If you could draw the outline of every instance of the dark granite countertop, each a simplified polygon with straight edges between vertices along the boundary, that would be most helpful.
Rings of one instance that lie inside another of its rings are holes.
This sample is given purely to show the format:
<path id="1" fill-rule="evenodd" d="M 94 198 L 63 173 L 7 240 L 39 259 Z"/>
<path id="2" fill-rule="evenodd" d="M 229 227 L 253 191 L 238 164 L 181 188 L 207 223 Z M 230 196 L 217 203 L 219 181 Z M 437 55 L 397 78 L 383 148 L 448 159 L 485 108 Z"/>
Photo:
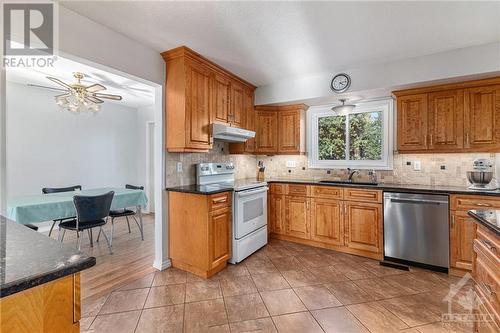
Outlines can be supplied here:
<path id="1" fill-rule="evenodd" d="M 341 183 L 335 184 L 327 183 L 323 183 L 319 180 L 309 179 L 277 178 L 264 179 L 269 183 L 288 183 L 314 185 L 345 187 L 355 187 L 379 189 L 388 192 L 422 193 L 453 194 L 482 195 L 489 196 L 500 196 L 500 190 L 489 191 L 485 190 L 471 190 L 466 187 L 448 186 L 416 185 L 400 184 L 380 183 L 376 185 L 367 185 L 352 183 Z M 209 185 L 197 185 L 193 184 L 188 185 L 165 188 L 168 191 L 201 194 L 205 194 L 207 195 L 234 190 L 231 186 Z"/>
<path id="2" fill-rule="evenodd" d="M 213 194 L 230 191 L 233 191 L 233 187 L 229 186 L 211 185 L 200 185 L 192 184 L 190 185 L 186 185 L 171 187 L 166 188 L 166 191 L 177 192 L 188 193 L 208 195 Z"/>
<path id="3" fill-rule="evenodd" d="M 0 297 L 4 297 L 48 282 L 83 270 L 95 265 L 97 259 L 85 255 L 69 244 L 63 244 L 57 241 L 17 223 L 0 216 Z"/>
<path id="4" fill-rule="evenodd" d="M 335 184 L 323 183 L 319 180 L 308 180 L 285 178 L 274 178 L 265 180 L 269 183 L 293 183 L 298 184 L 321 185 L 326 186 L 371 188 L 378 189 L 389 192 L 423 193 L 459 194 L 478 195 L 500 196 L 500 190 L 489 191 L 485 190 L 471 190 L 466 187 L 448 186 L 417 185 L 406 184 L 402 184 L 380 183 L 376 185 L 365 185 L 353 183 L 345 183 Z"/>
<path id="5" fill-rule="evenodd" d="M 469 210 L 468 215 L 474 218 L 476 222 L 484 226 L 493 232 L 498 236 L 500 236 L 500 210 Z"/>

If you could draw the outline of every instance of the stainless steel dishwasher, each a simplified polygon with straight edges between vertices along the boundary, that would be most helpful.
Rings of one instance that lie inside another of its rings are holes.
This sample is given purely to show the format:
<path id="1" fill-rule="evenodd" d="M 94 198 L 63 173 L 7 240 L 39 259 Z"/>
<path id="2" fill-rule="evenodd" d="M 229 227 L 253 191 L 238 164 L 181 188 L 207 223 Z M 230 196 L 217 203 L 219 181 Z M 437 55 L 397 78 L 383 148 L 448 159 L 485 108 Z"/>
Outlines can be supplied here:
<path id="1" fill-rule="evenodd" d="M 449 209 L 449 201 L 448 196 L 442 195 L 385 192 L 384 197 L 384 252 L 385 259 L 412 264 L 423 264 L 440 268 L 448 268 L 449 264 Z"/>

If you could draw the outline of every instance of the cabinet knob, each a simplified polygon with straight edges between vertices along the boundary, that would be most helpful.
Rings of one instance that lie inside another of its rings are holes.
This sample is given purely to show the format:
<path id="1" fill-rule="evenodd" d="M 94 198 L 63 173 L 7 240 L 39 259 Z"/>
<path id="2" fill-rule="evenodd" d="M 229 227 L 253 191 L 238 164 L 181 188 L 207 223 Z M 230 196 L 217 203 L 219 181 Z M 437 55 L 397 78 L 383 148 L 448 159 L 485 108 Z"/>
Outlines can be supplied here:
<path id="1" fill-rule="evenodd" d="M 481 241 L 490 251 L 495 252 L 496 252 L 496 248 L 493 244 L 492 245 L 490 241 L 483 239 L 481 239 Z"/>

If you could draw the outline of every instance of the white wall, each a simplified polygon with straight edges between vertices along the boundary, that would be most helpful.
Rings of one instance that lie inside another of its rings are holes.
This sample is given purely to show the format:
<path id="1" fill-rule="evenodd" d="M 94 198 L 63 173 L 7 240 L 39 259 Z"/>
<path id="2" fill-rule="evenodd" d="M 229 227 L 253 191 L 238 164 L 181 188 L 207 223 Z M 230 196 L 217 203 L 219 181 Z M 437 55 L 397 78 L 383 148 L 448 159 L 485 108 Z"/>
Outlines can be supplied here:
<path id="1" fill-rule="evenodd" d="M 146 151 L 147 147 L 148 136 L 147 127 L 149 122 L 154 122 L 154 106 L 153 105 L 149 106 L 141 107 L 137 109 L 137 132 L 138 136 L 137 145 L 137 173 L 138 185 L 145 186 L 145 190 L 148 191 L 149 197 L 148 207 L 148 211 L 153 211 L 154 205 L 154 199 L 149 192 L 147 174 L 147 161 L 148 155 Z M 152 186 L 156 185 L 153 182 Z"/>
<path id="2" fill-rule="evenodd" d="M 309 105 L 317 105 L 337 101 L 339 96 L 330 90 L 330 82 L 335 72 L 346 72 L 351 76 L 352 84 L 349 92 L 356 98 L 371 98 L 389 96 L 392 90 L 413 86 L 420 83 L 467 76 L 485 74 L 498 74 L 500 70 L 500 42 L 461 49 L 387 63 L 369 64 L 353 68 L 340 69 L 334 72 L 313 74 L 309 76 L 289 79 L 266 86 L 258 87 L 255 94 L 255 105 L 279 103 L 303 102 Z"/>
<path id="3" fill-rule="evenodd" d="M 139 144 L 137 117 L 137 110 L 110 103 L 103 104 L 101 111 L 95 116 L 88 114 L 74 115 L 68 112 L 60 112 L 53 99 L 54 92 L 13 83 L 7 82 L 7 192 L 9 196 L 32 194 L 40 193 L 41 187 L 55 187 L 80 184 L 85 188 L 114 186 L 121 187 L 128 183 L 138 183 L 138 165 L 137 160 Z"/>

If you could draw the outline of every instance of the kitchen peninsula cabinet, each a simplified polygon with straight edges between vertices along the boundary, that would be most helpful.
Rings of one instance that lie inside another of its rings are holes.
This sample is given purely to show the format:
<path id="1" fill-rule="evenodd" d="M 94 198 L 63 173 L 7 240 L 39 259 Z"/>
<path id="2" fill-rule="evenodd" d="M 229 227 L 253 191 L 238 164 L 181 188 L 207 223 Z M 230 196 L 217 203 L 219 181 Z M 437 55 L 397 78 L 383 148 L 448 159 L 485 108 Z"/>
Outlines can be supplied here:
<path id="1" fill-rule="evenodd" d="M 493 78 L 402 90 L 392 92 L 396 99 L 397 111 L 397 148 L 400 153 L 406 153 L 416 152 L 420 153 L 457 152 L 500 152 L 500 77 Z"/>
<path id="2" fill-rule="evenodd" d="M 342 252 L 360 255 L 380 260 L 383 256 L 382 190 L 344 188 L 328 186 L 316 186 L 297 184 L 273 183 L 270 188 L 270 204 L 269 223 L 271 227 L 271 236 L 277 238 L 335 250 Z M 284 224 L 285 228 L 278 228 L 275 226 Z M 276 203 L 282 203 L 284 199 L 284 205 Z M 280 220 L 284 215 L 284 221 Z"/>
<path id="3" fill-rule="evenodd" d="M 166 78 L 165 129 L 166 149 L 170 152 L 208 152 L 212 147 L 211 125 L 215 122 L 226 123 L 231 126 L 246 128 L 246 121 L 249 110 L 249 98 L 253 107 L 254 86 L 186 47 L 184 46 L 161 53 L 166 63 Z"/>

